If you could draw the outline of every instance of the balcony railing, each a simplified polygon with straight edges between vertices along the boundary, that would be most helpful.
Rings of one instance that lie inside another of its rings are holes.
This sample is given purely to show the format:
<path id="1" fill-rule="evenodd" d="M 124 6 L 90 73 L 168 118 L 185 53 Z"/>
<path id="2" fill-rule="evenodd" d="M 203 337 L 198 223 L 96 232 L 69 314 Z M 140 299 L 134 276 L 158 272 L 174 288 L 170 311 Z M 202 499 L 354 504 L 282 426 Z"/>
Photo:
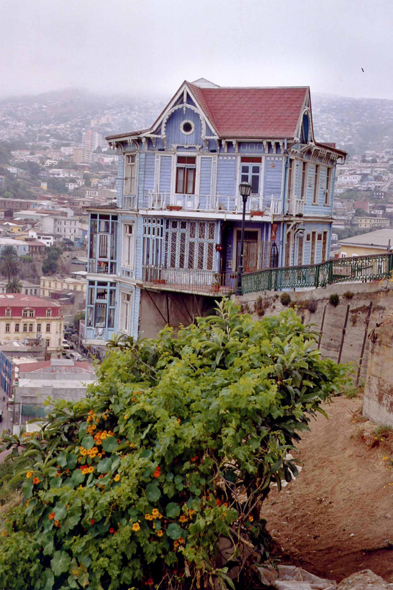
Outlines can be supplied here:
<path id="1" fill-rule="evenodd" d="M 123 208 L 127 210 L 136 210 L 137 208 L 137 197 L 135 196 L 123 196 Z"/>
<path id="2" fill-rule="evenodd" d="M 88 272 L 95 274 L 117 274 L 117 263 L 113 261 L 107 261 L 92 259 L 88 261 Z"/>
<path id="3" fill-rule="evenodd" d="M 296 216 L 303 216 L 304 212 L 304 201 L 300 199 L 292 199 L 288 201 L 287 206 L 287 214 L 288 214 Z"/>
<path id="4" fill-rule="evenodd" d="M 190 195 L 166 192 L 160 192 L 148 191 L 147 199 L 145 196 L 145 203 L 147 203 L 149 209 L 158 210 L 177 209 L 181 210 L 218 212 L 223 211 L 233 213 L 241 213 L 243 208 L 243 202 L 241 196 L 235 196 L 195 194 Z M 246 209 L 246 213 L 263 213 L 270 214 L 270 203 L 264 212 L 264 203 L 266 203 L 266 198 L 259 196 L 255 196 L 251 195 L 247 202 Z M 272 199 L 274 207 L 277 207 L 277 203 L 281 203 L 282 200 Z"/>
<path id="5" fill-rule="evenodd" d="M 250 293 L 268 290 L 277 290 L 324 287 L 329 284 L 345 282 L 366 282 L 385 279 L 391 276 L 393 268 L 393 253 L 367 256 L 336 259 L 314 265 L 271 269 L 250 273 L 245 273 L 242 278 L 242 293 Z"/>
<path id="6" fill-rule="evenodd" d="M 183 269 L 176 268 L 172 269 L 164 268 L 161 266 L 143 266 L 142 280 L 147 285 L 163 290 L 178 291 L 211 295 L 225 295 L 233 293 L 236 288 L 237 274 L 233 272 L 223 272 L 219 273 L 207 270 Z"/>

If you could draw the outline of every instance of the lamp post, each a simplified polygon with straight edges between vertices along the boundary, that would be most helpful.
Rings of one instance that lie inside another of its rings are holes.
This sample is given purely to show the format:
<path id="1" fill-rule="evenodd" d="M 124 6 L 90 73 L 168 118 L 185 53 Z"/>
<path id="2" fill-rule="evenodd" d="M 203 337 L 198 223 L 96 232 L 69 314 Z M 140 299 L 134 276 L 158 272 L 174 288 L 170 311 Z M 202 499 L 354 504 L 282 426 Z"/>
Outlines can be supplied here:
<path id="1" fill-rule="evenodd" d="M 240 257 L 240 263 L 238 267 L 237 286 L 236 291 L 236 295 L 242 295 L 242 276 L 244 268 L 244 240 L 245 220 L 246 204 L 251 192 L 251 184 L 247 182 L 241 182 L 239 185 L 239 192 L 242 198 L 243 202 L 242 223 L 241 234 Z"/>

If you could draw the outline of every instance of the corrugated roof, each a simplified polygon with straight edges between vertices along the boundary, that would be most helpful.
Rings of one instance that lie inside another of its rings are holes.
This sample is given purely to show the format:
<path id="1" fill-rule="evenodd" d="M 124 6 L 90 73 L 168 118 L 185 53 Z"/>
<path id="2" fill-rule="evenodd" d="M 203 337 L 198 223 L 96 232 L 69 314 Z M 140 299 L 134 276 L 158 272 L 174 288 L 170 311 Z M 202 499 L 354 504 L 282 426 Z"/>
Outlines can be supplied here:
<path id="1" fill-rule="evenodd" d="M 343 246 L 348 245 L 354 245 L 374 247 L 387 248 L 389 241 L 393 249 L 393 228 L 385 228 L 387 229 L 382 229 L 355 236 L 341 240 L 338 243 Z"/>

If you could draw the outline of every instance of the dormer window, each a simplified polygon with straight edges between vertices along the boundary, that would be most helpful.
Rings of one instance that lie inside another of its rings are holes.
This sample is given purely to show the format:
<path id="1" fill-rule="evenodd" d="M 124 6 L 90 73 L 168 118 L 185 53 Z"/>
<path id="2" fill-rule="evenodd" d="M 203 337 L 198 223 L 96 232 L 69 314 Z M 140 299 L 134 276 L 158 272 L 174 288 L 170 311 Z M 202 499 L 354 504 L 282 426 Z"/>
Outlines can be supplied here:
<path id="1" fill-rule="evenodd" d="M 194 124 L 192 121 L 186 120 L 187 121 L 182 121 L 180 128 L 181 132 L 186 135 L 189 135 L 193 133 L 195 128 Z"/>
<path id="2" fill-rule="evenodd" d="M 309 140 L 309 136 L 310 124 L 309 114 L 307 112 L 303 114 L 303 117 L 301 131 L 301 135 L 300 140 L 302 144 L 307 144 Z"/>
<path id="3" fill-rule="evenodd" d="M 125 176 L 125 194 L 130 195 L 136 195 L 136 155 L 126 155 Z"/>
<path id="4" fill-rule="evenodd" d="M 241 157 L 241 182 L 247 182 L 251 184 L 251 194 L 259 194 L 260 186 L 260 181 L 261 163 L 262 159 L 259 157 Z"/>

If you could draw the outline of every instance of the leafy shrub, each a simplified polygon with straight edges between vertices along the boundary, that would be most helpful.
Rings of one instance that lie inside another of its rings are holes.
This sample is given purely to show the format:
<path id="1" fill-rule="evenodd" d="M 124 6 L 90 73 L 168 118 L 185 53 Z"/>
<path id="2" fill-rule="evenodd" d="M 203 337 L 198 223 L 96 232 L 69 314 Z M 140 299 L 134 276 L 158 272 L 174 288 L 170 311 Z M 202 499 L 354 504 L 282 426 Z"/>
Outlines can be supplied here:
<path id="1" fill-rule="evenodd" d="M 329 298 L 329 302 L 332 306 L 337 307 L 339 304 L 339 295 L 337 294 L 331 294 Z"/>
<path id="2" fill-rule="evenodd" d="M 343 293 L 343 297 L 350 300 L 351 299 L 353 298 L 354 294 L 354 293 L 350 291 L 345 291 L 347 292 Z"/>
<path id="3" fill-rule="evenodd" d="M 291 301 L 291 297 L 289 293 L 285 292 L 283 293 L 282 293 L 280 297 L 280 301 L 283 306 L 287 306 L 289 305 Z"/>
<path id="4" fill-rule="evenodd" d="M 254 306 L 254 310 L 257 314 L 260 318 L 261 317 L 265 314 L 265 310 L 269 307 L 269 303 L 267 300 L 263 300 L 263 299 L 260 295 L 255 302 Z"/>
<path id="5" fill-rule="evenodd" d="M 309 299 L 311 300 L 306 301 L 306 309 L 311 313 L 315 313 L 317 309 L 318 305 L 318 301 L 314 299 Z"/>
<path id="6" fill-rule="evenodd" d="M 33 257 L 29 255 L 23 255 L 25 256 L 20 256 L 20 260 L 25 263 L 32 263 L 33 261 Z"/>
<path id="7" fill-rule="evenodd" d="M 234 543 L 231 564 L 243 562 L 236 588 L 253 587 L 253 549 L 265 546 L 265 522 L 259 518 L 262 503 L 272 482 L 290 481 L 297 472 L 296 465 L 286 457 L 316 411 L 322 411 L 319 404 L 342 385 L 345 368 L 327 359 L 323 360 L 313 346 L 316 336 L 308 332 L 294 312 L 290 310 L 254 323 L 249 315 L 243 315 L 233 301 L 220 302 L 217 315 L 198 319 L 196 323 L 180 330 L 175 339 L 171 328 L 164 329 L 155 340 L 134 341 L 123 336 L 113 340 L 111 351 L 98 370 L 98 380 L 85 399 L 75 403 L 57 401 L 41 433 L 20 439 L 12 435 L 3 435 L 4 446 L 17 455 L 15 481 L 23 481 L 24 502 L 10 513 L 1 538 L 0 565 L 0 586 L 9 590 L 32 588 L 50 590 L 87 587 L 93 590 L 111 590 L 159 585 L 170 590 L 198 588 L 226 587 L 227 571 L 217 560 L 217 542 L 222 536 Z"/>

